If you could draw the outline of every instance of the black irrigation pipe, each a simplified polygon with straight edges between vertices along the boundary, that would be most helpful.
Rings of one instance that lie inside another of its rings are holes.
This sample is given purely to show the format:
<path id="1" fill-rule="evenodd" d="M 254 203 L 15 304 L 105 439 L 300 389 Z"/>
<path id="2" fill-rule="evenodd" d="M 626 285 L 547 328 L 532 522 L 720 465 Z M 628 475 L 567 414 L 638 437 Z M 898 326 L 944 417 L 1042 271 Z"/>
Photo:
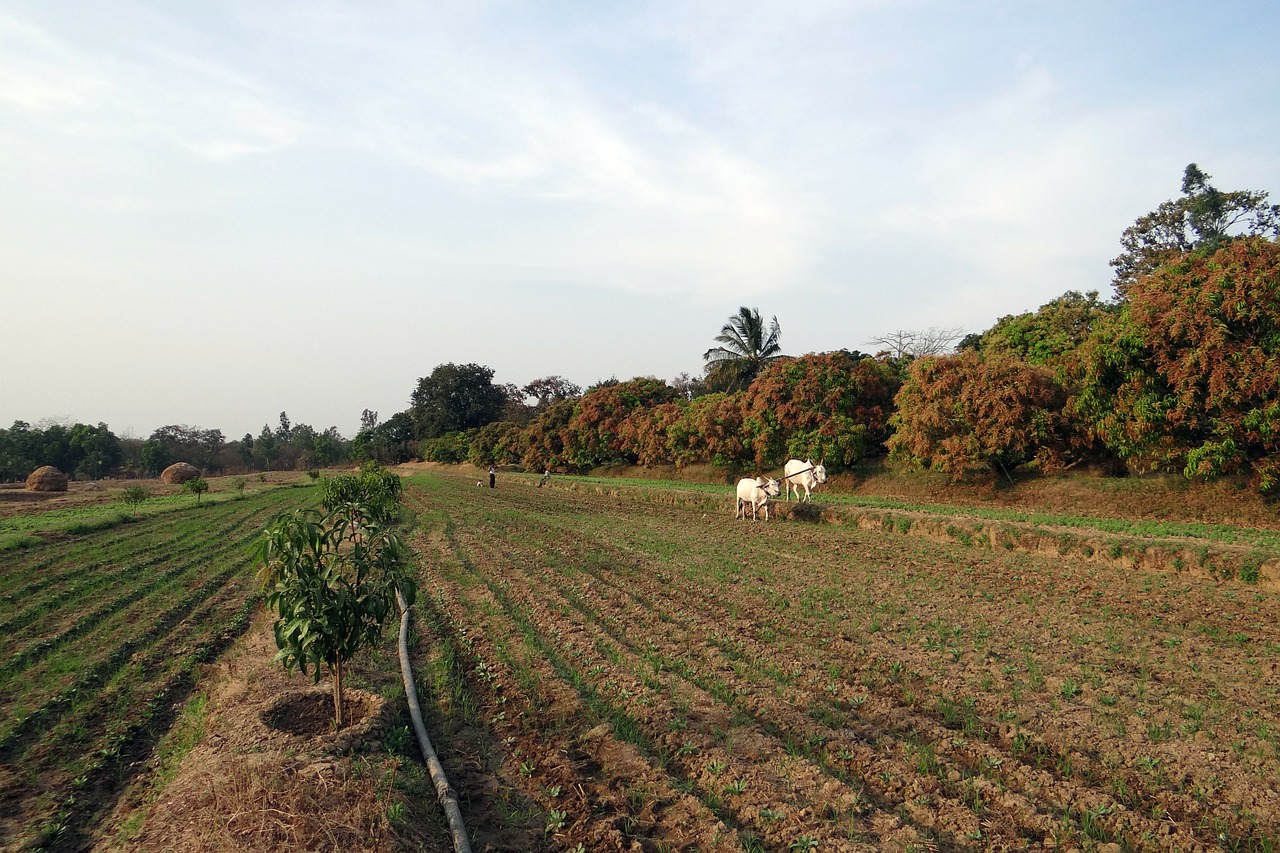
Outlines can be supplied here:
<path id="1" fill-rule="evenodd" d="M 432 745 L 424 724 L 408 651 L 408 633 L 410 614 L 405 599 L 397 588 L 397 600 L 401 610 L 401 619 L 399 635 L 399 659 L 409 711 L 423 756 L 426 761 L 440 804 L 446 815 L 456 853 L 472 853 L 469 840 L 460 810 L 456 793 L 449 784 L 443 767 Z"/>

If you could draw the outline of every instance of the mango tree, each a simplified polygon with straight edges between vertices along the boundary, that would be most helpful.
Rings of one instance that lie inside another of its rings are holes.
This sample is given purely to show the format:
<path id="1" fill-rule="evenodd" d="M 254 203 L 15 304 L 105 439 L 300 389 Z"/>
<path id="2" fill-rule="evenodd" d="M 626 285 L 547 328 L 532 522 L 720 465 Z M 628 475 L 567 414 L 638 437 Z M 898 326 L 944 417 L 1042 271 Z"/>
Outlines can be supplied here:
<path id="1" fill-rule="evenodd" d="M 382 519 L 388 517 L 385 508 L 375 509 L 359 502 L 347 502 L 326 511 L 301 510 L 278 517 L 264 533 L 257 550 L 258 580 L 267 593 L 267 604 L 277 616 L 273 627 L 280 660 L 289 673 L 296 667 L 319 683 L 322 664 L 332 676 L 336 727 L 344 726 L 343 684 L 347 663 L 362 649 L 378 642 L 387 616 L 395 612 L 397 588 L 410 606 L 416 597 L 416 584 L 407 572 L 408 550 Z"/>
<path id="2" fill-rule="evenodd" d="M 197 503 L 199 503 L 202 494 L 208 491 L 210 487 L 208 482 L 202 477 L 195 477 L 184 482 L 184 487 L 197 497 Z"/>

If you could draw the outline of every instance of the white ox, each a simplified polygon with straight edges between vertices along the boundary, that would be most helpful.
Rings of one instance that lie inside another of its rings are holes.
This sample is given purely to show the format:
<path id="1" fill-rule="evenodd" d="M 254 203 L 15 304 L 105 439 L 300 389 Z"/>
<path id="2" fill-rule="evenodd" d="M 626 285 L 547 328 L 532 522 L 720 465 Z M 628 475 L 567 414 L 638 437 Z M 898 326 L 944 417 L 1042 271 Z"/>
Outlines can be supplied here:
<path id="1" fill-rule="evenodd" d="M 768 498 L 780 495 L 780 486 L 778 481 L 772 478 L 760 477 L 758 478 L 742 478 L 737 485 L 737 494 L 735 514 L 735 518 L 745 518 L 745 512 L 747 505 L 751 505 L 753 521 L 757 519 L 757 511 L 762 507 L 764 511 L 764 521 L 769 519 Z"/>
<path id="2" fill-rule="evenodd" d="M 787 499 L 791 498 L 792 489 L 794 489 L 796 498 L 800 499 L 801 487 L 804 491 L 803 501 L 811 501 L 811 491 L 819 485 L 824 484 L 827 478 L 825 468 L 822 463 L 815 464 L 808 460 L 791 459 L 785 464 L 783 481 L 785 485 Z"/>

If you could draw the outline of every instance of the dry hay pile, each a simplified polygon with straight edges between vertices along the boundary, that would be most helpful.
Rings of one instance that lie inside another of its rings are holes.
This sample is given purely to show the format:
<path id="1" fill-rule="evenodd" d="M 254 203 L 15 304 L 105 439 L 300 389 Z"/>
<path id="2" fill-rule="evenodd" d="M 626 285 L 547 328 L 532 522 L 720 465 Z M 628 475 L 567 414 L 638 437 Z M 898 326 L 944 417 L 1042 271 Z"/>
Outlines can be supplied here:
<path id="1" fill-rule="evenodd" d="M 162 481 L 168 484 L 181 484 L 200 476 L 200 470 L 191 464 L 184 462 L 178 462 L 169 466 L 161 473 L 160 477 Z"/>
<path id="2" fill-rule="evenodd" d="M 49 492 L 64 492 L 68 490 L 69 482 L 68 476 L 52 466 L 47 465 L 38 468 L 29 475 L 25 483 L 26 491 Z"/>

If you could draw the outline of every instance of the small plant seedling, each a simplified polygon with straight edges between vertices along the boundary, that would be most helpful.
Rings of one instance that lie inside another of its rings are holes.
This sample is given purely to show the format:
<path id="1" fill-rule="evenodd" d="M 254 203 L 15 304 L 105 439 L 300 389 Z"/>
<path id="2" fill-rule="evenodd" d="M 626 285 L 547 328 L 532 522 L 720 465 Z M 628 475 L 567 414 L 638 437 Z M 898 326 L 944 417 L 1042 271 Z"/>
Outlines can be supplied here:
<path id="1" fill-rule="evenodd" d="M 131 508 L 135 508 L 150 497 L 150 491 L 145 487 L 138 485 L 134 485 L 124 489 L 121 494 L 121 500 Z"/>
<path id="2" fill-rule="evenodd" d="M 196 496 L 198 504 L 203 493 L 209 491 L 209 483 L 202 477 L 195 477 L 184 482 L 184 488 Z"/>

